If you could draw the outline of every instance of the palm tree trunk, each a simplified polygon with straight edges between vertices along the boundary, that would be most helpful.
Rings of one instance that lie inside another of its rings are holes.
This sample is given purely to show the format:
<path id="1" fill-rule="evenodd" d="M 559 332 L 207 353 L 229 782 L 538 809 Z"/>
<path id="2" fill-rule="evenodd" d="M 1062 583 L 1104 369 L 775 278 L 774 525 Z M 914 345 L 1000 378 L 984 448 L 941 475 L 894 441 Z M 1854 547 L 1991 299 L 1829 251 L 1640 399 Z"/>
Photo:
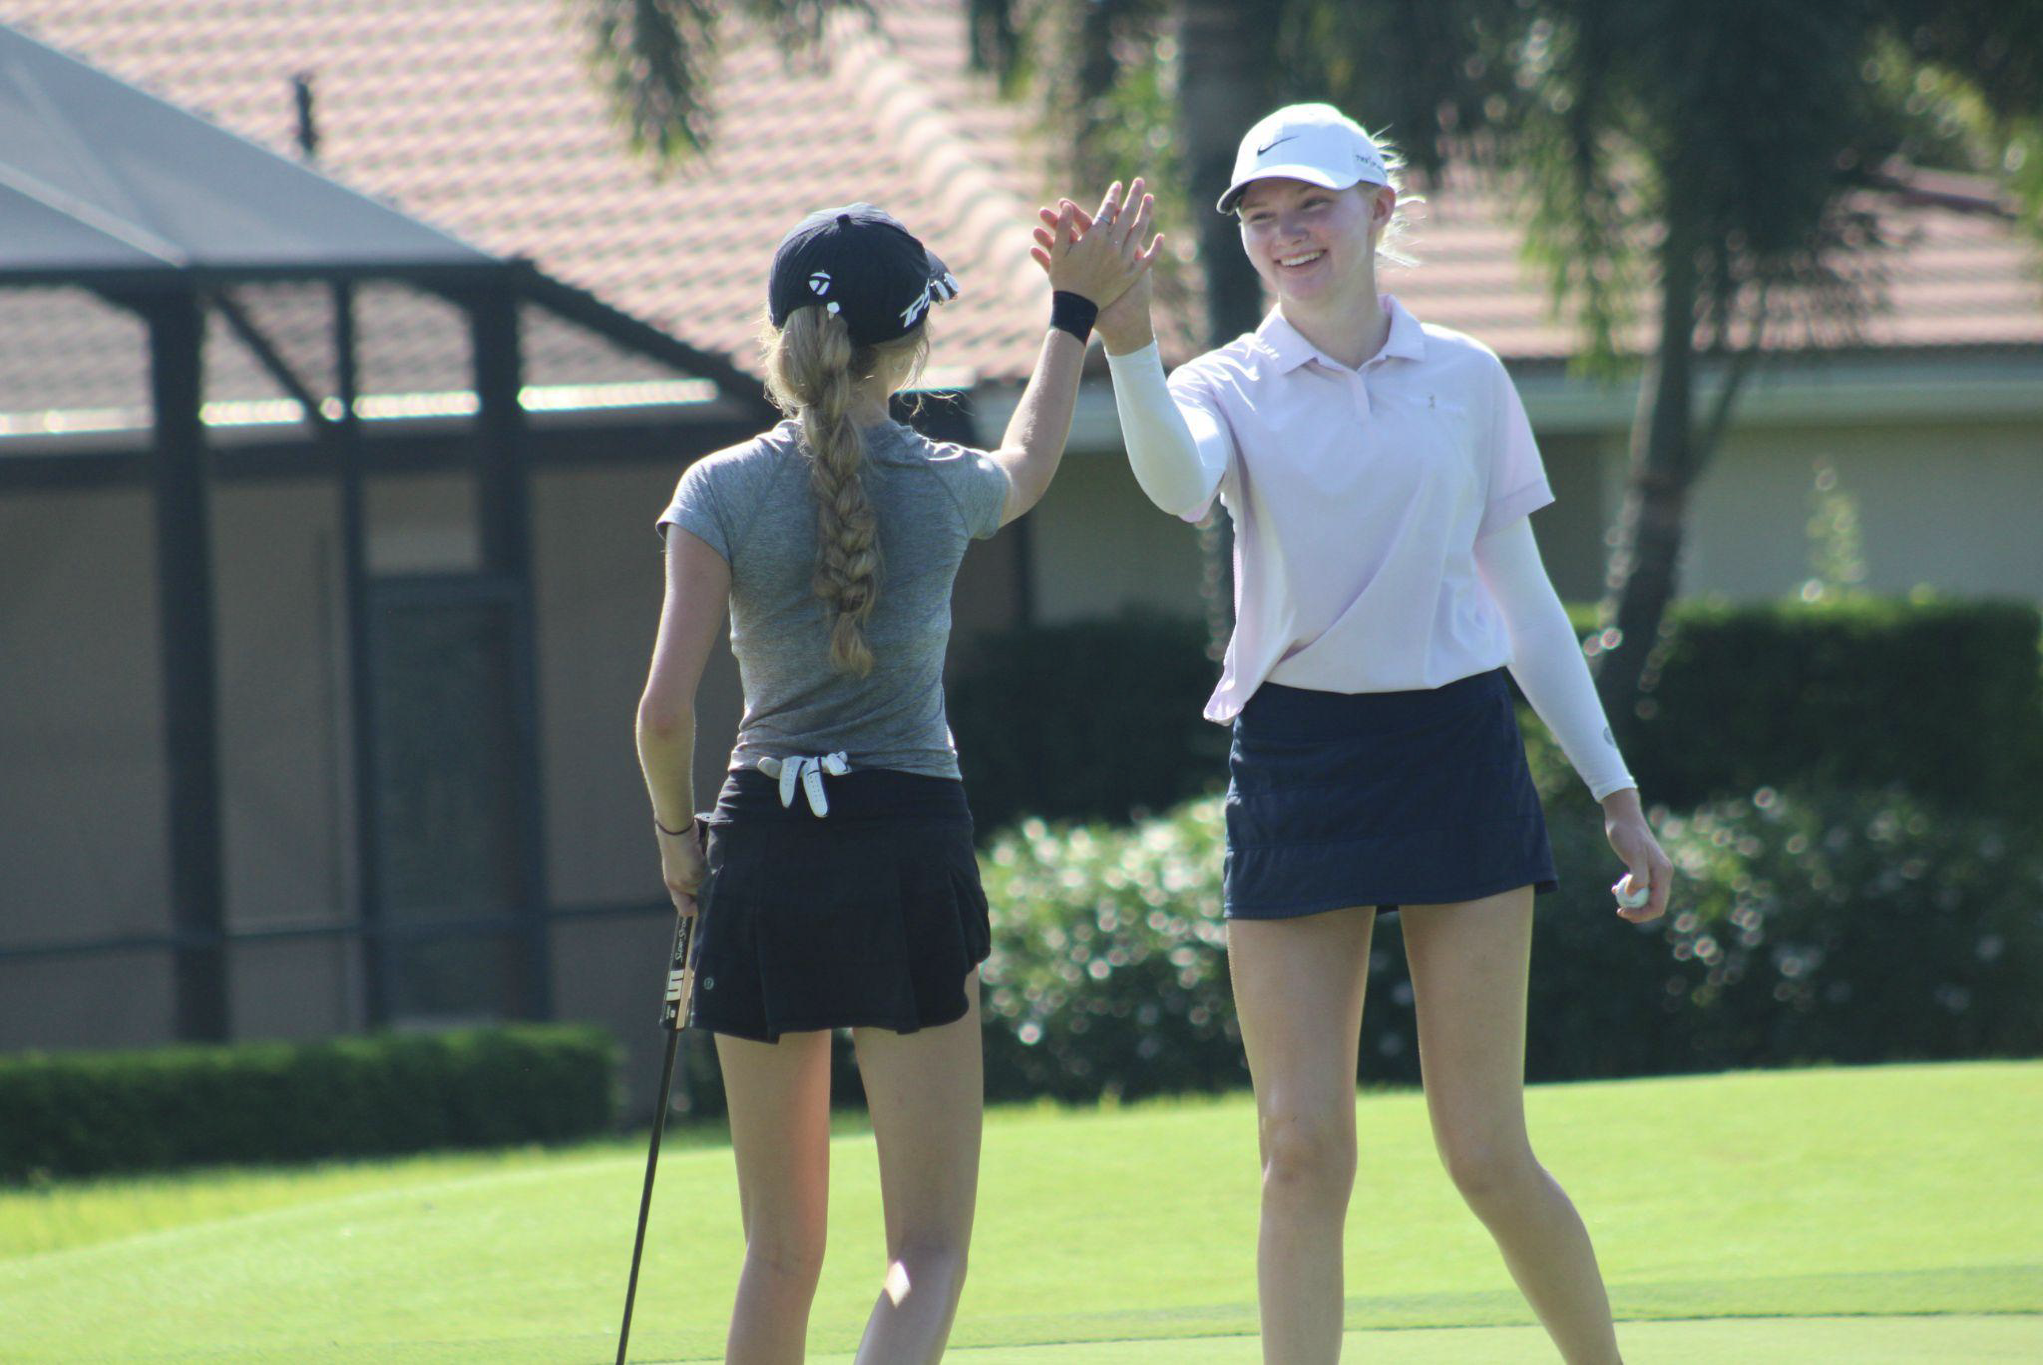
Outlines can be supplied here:
<path id="1" fill-rule="evenodd" d="M 1633 425 L 1629 481 L 1608 570 L 1601 619 L 1618 633 L 1592 660 L 1603 705 L 1621 741 L 1638 722 L 1642 679 L 1647 675 L 1666 610 L 1676 591 L 1687 497 L 1695 470 L 1692 412 L 1697 271 L 1693 241 L 1678 220 L 1671 221 L 1661 252 L 1660 328 L 1657 348 L 1641 379 L 1640 409 Z"/>
<path id="2" fill-rule="evenodd" d="M 1230 183 L 1234 155 L 1241 136 L 1274 101 L 1275 24 L 1262 7 L 1221 0 L 1180 0 L 1178 23 L 1179 51 L 1178 120 L 1205 285 L 1207 343 L 1215 347 L 1256 326 L 1262 311 L 1262 287 L 1240 246 L 1234 220 L 1210 209 Z M 1201 535 L 1210 655 L 1219 659 L 1233 627 L 1232 534 L 1228 519 L 1217 508 Z"/>

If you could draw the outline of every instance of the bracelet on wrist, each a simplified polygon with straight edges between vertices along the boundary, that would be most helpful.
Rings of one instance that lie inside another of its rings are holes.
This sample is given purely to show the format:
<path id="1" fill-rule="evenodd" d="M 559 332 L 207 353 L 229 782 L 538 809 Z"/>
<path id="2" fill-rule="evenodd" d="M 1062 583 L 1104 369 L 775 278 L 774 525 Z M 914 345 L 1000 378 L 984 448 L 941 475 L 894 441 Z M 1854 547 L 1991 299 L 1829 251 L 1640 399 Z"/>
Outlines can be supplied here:
<path id="1" fill-rule="evenodd" d="M 661 833 L 673 837 L 682 837 L 688 834 L 694 825 L 693 816 L 678 829 L 670 829 L 660 822 L 656 813 L 653 819 L 656 829 Z"/>
<path id="2" fill-rule="evenodd" d="M 1051 328 L 1071 333 L 1082 345 L 1088 341 L 1099 311 L 1098 305 L 1086 297 L 1069 291 L 1057 290 L 1052 295 Z"/>

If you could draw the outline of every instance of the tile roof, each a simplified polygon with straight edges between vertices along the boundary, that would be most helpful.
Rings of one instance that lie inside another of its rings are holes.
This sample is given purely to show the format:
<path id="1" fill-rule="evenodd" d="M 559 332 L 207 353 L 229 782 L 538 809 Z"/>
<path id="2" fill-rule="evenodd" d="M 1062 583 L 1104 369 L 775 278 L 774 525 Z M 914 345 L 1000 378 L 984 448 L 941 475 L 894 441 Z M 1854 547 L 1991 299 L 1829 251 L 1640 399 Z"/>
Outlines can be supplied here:
<path id="1" fill-rule="evenodd" d="M 1877 209 L 1889 248 L 1859 254 L 1848 272 L 1871 285 L 1867 313 L 1848 327 L 1784 325 L 1771 334 L 1773 346 L 1854 346 L 1906 350 L 1945 346 L 2043 346 L 2043 246 L 2023 236 L 2003 214 L 1992 210 L 1992 186 L 1970 178 L 1922 176 L 1943 191 L 1867 199 Z M 1380 275 L 1383 288 L 1396 293 L 1422 317 L 1470 332 L 1512 360 L 1566 359 L 1581 349 L 1581 330 L 1552 316 L 1543 282 L 1532 267 L 1519 261 L 1520 235 L 1510 226 L 1513 210 L 1504 196 L 1467 174 L 1450 173 L 1413 211 L 1407 247 L 1421 262 L 1415 267 L 1390 266 Z M 1646 344 L 1643 324 L 1633 344 Z"/>
<path id="2" fill-rule="evenodd" d="M 771 245 L 806 210 L 861 197 L 894 210 L 956 269 L 966 293 L 941 313 L 935 362 L 993 379 L 1019 379 L 1031 365 L 1045 316 L 1042 279 L 1026 255 L 1033 208 L 1052 177 L 1026 108 L 998 102 L 987 78 L 967 71 L 964 5 L 944 0 L 877 0 L 879 27 L 839 16 L 820 54 L 792 58 L 733 18 L 715 76 L 715 142 L 707 156 L 663 176 L 626 150 L 584 65 L 584 41 L 564 0 L 0 0 L 0 19 L 289 155 L 296 144 L 291 77 L 312 74 L 324 170 L 494 253 L 532 256 L 544 270 L 688 341 L 754 370 L 752 337 Z M 2031 250 L 2003 220 L 1924 203 L 1888 214 L 1901 248 L 1882 261 L 1892 306 L 1867 318 L 1856 339 L 1877 347 L 2043 346 L 2043 292 Z M 1576 329 L 1550 318 L 1540 280 L 1521 264 L 1507 206 L 1477 185 L 1448 181 L 1420 211 L 1412 243 L 1425 264 L 1384 278 L 1421 316 L 1475 333 L 1513 360 L 1555 359 L 1577 350 Z M 89 329 L 63 341 L 83 364 L 98 343 Z M 0 298 L 0 346 L 25 305 Z M 1188 335 L 1183 317 L 1165 335 Z"/>
<path id="3" fill-rule="evenodd" d="M 823 55 L 787 58 L 762 35 L 730 20 L 715 82 L 716 133 L 709 155 L 666 176 L 628 151 L 584 65 L 585 41 L 556 0 L 0 0 L 0 19 L 287 154 L 295 154 L 294 73 L 312 74 L 323 169 L 487 250 L 533 257 L 544 270 L 678 336 L 750 367 L 769 252 L 784 229 L 812 208 L 865 197 L 882 203 L 928 240 L 960 276 L 967 304 L 944 312 L 937 363 L 997 374 L 1026 372 L 1047 311 L 1042 281 L 1026 250 L 1035 201 L 1023 191 L 1046 177 L 1025 172 L 1025 111 L 995 102 L 966 70 L 965 33 L 957 7 L 934 0 L 889 3 L 884 34 L 835 19 Z"/>

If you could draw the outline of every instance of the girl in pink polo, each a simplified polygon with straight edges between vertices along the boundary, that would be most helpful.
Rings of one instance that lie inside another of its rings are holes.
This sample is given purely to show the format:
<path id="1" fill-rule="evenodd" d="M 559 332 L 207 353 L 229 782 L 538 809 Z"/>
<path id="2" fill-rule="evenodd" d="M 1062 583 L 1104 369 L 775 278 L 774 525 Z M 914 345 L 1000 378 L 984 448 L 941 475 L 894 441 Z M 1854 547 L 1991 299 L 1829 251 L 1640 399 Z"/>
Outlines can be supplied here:
<path id="1" fill-rule="evenodd" d="M 1234 520 L 1237 625 L 1206 717 L 1232 726 L 1224 883 L 1231 976 L 1257 1101 L 1264 1178 L 1258 1268 L 1265 1359 L 1292 1364 L 1335 1360 L 1342 1336 L 1342 1231 L 1356 1167 L 1355 1086 L 1360 1021 L 1375 917 L 1402 911 L 1429 1112 L 1441 1158 L 1566 1360 L 1618 1359 L 1608 1301 L 1584 1223 L 1529 1147 L 1522 1106 L 1526 993 L 1534 896 L 1556 886 L 1543 815 L 1527 769 L 1504 670 L 1509 670 L 1603 807 L 1610 843 L 1625 866 L 1618 913 L 1637 922 L 1664 913 L 1670 876 L 1538 552 L 1527 515 L 1553 500 L 1523 407 L 1497 356 L 1473 338 L 1422 322 L 1377 288 L 1374 261 L 1397 221 L 1397 163 L 1355 123 L 1325 104 L 1279 109 L 1247 132 L 1219 210 L 1238 215 L 1244 250 L 1278 303 L 1259 328 L 1163 377 L 1143 282 L 1100 315 L 1130 462 L 1145 493 L 1164 511 L 1197 522 L 1218 496 Z"/>

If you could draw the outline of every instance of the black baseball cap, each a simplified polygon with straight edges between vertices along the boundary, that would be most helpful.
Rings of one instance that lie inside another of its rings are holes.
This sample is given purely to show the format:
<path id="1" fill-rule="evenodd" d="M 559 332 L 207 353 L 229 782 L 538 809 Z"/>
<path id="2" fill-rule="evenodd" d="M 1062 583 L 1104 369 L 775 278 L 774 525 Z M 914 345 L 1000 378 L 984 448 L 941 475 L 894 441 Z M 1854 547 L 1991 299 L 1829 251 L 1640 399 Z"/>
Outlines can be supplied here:
<path id="1" fill-rule="evenodd" d="M 904 337 L 918 325 L 931 305 L 955 297 L 960 288 L 946 266 L 894 218 L 872 204 L 862 202 L 812 213 L 786 234 L 776 251 L 769 281 L 769 314 L 774 327 L 782 327 L 798 308 L 817 305 L 843 318 L 855 345 L 872 345 Z"/>

